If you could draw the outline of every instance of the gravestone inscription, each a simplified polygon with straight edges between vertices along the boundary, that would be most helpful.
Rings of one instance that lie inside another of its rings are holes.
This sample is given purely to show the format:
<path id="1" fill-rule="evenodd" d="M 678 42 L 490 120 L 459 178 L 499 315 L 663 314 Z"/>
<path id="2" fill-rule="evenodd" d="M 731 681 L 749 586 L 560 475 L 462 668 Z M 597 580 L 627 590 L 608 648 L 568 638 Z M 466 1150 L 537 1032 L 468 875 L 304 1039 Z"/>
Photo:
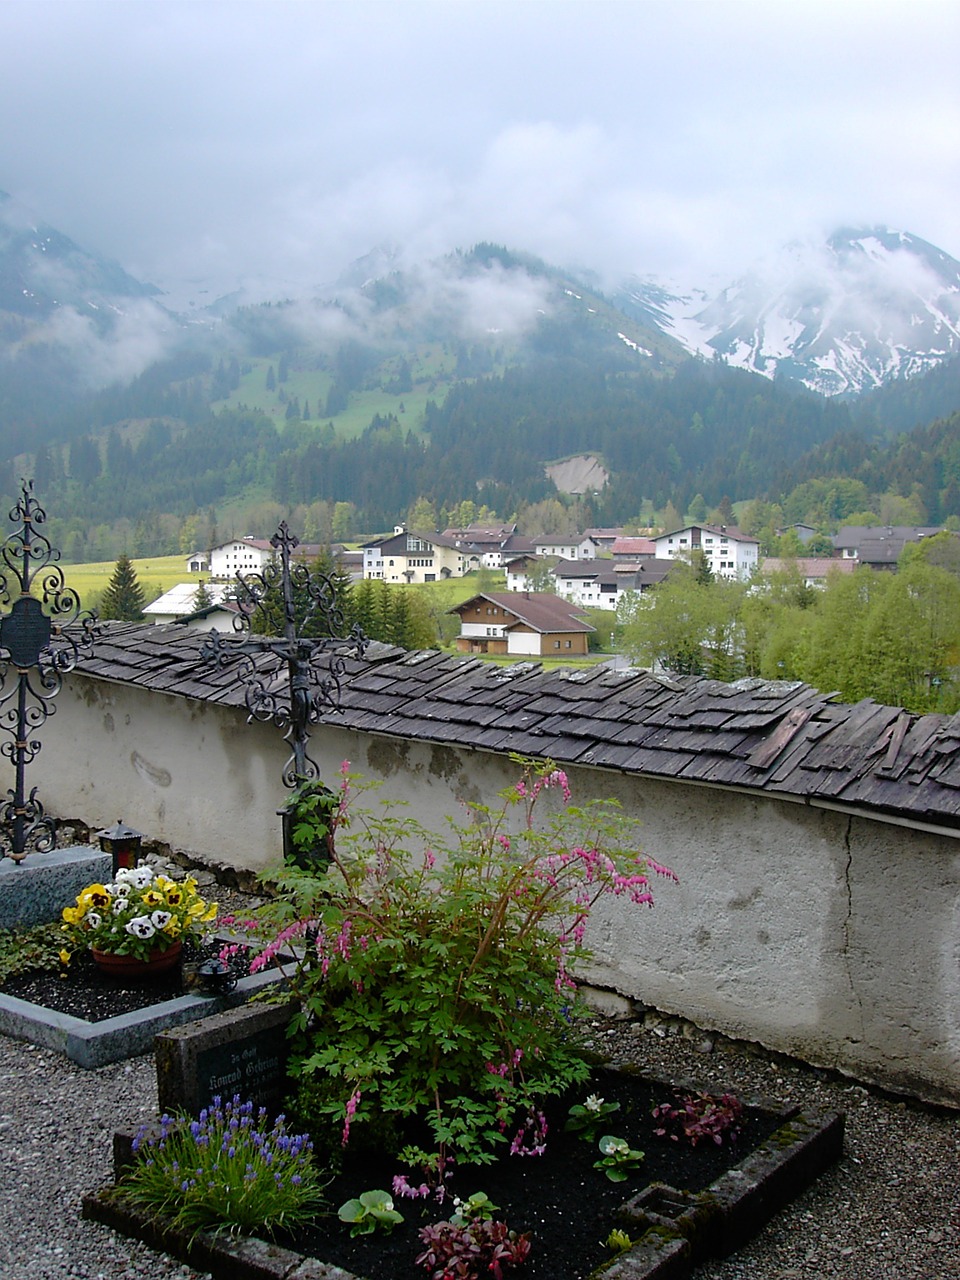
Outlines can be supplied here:
<path id="1" fill-rule="evenodd" d="M 170 1029 L 158 1035 L 155 1042 L 158 1100 L 162 1112 L 196 1115 L 217 1096 L 227 1099 L 237 1096 L 275 1114 L 282 1109 L 287 1086 L 286 1070 L 289 1051 L 285 1030 L 294 1010 L 290 1003 L 277 1005 L 254 1004 L 224 1011 L 198 1023 Z"/>

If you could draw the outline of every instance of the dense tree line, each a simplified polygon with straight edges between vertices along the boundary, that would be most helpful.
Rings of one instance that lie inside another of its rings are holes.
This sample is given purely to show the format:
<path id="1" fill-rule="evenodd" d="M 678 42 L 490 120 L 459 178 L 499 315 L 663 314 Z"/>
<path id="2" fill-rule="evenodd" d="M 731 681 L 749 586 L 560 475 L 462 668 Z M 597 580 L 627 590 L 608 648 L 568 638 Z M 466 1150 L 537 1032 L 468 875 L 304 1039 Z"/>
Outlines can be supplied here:
<path id="1" fill-rule="evenodd" d="M 854 573 L 832 575 L 823 589 L 806 587 L 796 567 L 751 583 L 705 577 L 692 564 L 682 565 L 648 596 L 627 598 L 620 611 L 623 647 L 638 663 L 728 681 L 744 676 L 803 681 L 825 692 L 837 691 L 845 702 L 867 698 L 919 712 L 954 712 L 960 709 L 960 546 L 949 533 L 907 549 L 897 574 L 860 567 Z"/>
<path id="2" fill-rule="evenodd" d="M 315 638 L 349 636 L 358 630 L 367 638 L 409 649 L 435 648 L 438 641 L 438 626 L 425 597 L 419 592 L 377 580 L 362 580 L 353 584 L 329 550 L 324 550 L 310 566 L 304 566 L 306 573 L 294 573 L 294 598 L 295 624 L 298 634 Z M 284 629 L 285 613 L 279 582 L 272 582 L 251 619 L 251 629 L 264 635 L 280 635 Z M 305 580 L 308 575 L 312 583 L 312 589 Z"/>

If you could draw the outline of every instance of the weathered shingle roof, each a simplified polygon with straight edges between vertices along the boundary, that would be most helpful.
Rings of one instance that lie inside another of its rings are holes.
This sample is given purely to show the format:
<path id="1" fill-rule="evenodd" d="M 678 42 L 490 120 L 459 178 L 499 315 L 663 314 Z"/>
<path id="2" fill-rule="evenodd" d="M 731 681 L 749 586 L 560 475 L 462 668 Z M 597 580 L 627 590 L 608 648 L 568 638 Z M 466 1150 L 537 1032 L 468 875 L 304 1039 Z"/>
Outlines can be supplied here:
<path id="1" fill-rule="evenodd" d="M 493 592 L 481 593 L 451 608 L 448 612 L 462 614 L 479 600 L 492 602 L 506 613 L 513 615 L 515 621 L 506 623 L 507 627 L 523 624 L 540 633 L 575 632 L 584 633 L 594 631 L 594 626 L 585 620 L 583 609 L 550 592 Z"/>
<path id="2" fill-rule="evenodd" d="M 689 782 L 755 790 L 792 799 L 871 811 L 881 816 L 960 831 L 960 716 L 918 715 L 867 700 L 847 706 L 801 683 L 745 680 L 730 684 L 693 677 L 667 678 L 636 670 L 615 672 L 606 667 L 545 671 L 534 662 L 499 668 L 470 657 L 451 657 L 433 651 L 409 652 L 375 644 L 362 662 L 349 658 L 341 714 L 327 719 L 355 730 L 428 742 L 445 742 L 476 749 L 550 757 L 564 765 L 584 765 Z M 235 672 L 202 668 L 198 655 L 205 636 L 176 627 L 108 623 L 92 657 L 82 659 L 77 668 L 86 675 L 242 708 L 245 694 Z"/>

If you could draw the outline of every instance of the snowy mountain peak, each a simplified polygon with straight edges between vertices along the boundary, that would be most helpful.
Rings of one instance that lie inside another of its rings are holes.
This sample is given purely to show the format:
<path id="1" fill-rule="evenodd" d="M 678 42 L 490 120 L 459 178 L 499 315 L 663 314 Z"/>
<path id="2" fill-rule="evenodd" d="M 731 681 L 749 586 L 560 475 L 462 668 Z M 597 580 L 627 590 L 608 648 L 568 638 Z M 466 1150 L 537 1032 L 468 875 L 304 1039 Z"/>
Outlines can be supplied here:
<path id="1" fill-rule="evenodd" d="M 693 352 L 723 357 L 728 363 L 769 376 L 793 379 L 827 395 L 857 392 L 927 370 L 960 351 L 960 263 L 931 244 L 908 233 L 884 227 L 838 229 L 822 244 L 793 242 L 714 295 L 673 292 L 651 280 L 630 279 L 617 300 L 624 309 L 653 321 Z"/>

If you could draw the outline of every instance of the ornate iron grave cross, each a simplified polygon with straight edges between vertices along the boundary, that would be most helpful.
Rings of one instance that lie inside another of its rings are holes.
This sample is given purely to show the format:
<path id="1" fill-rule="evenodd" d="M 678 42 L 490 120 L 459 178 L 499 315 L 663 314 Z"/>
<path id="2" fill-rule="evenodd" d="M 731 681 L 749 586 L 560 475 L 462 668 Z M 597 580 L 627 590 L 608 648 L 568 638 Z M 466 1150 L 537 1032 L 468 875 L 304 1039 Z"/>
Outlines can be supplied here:
<path id="1" fill-rule="evenodd" d="M 99 630 L 95 614 L 81 610 L 78 594 L 66 585 L 59 562 L 60 554 L 36 528 L 46 520 L 46 514 L 32 495 L 33 481 L 23 480 L 19 502 L 9 512 L 10 521 L 21 521 L 21 526 L 0 545 L 0 731 L 10 734 L 10 741 L 4 740 L 0 752 L 14 763 L 15 785 L 0 804 L 0 823 L 12 833 L 10 857 L 18 863 L 25 857 L 29 842 L 41 853 L 55 844 L 55 820 L 46 816 L 35 787 L 25 795 L 25 768 L 40 750 L 41 744 L 33 736 L 57 708 L 49 704 L 62 688 L 63 675 L 73 669 L 80 655 L 89 655 Z M 31 590 L 39 577 L 41 593 L 38 598 Z M 6 690 L 7 675 L 15 672 L 15 682 Z"/>
<path id="2" fill-rule="evenodd" d="M 341 679 L 346 670 L 346 650 L 362 658 L 367 640 L 358 627 L 345 636 L 346 624 L 332 575 L 309 569 L 303 562 L 292 563 L 292 553 L 300 542 L 282 521 L 270 542 L 278 556 L 260 572 L 236 575 L 238 612 L 232 626 L 247 638 L 226 641 L 215 628 L 202 645 L 201 659 L 222 669 L 235 666 L 244 682 L 248 721 L 272 722 L 283 730 L 292 752 L 283 770 L 283 784 L 290 789 L 320 778 L 319 765 L 307 754 L 311 728 L 325 711 L 341 711 Z M 258 611 L 263 615 L 278 613 L 282 633 L 276 636 L 252 634 L 251 623 Z"/>

